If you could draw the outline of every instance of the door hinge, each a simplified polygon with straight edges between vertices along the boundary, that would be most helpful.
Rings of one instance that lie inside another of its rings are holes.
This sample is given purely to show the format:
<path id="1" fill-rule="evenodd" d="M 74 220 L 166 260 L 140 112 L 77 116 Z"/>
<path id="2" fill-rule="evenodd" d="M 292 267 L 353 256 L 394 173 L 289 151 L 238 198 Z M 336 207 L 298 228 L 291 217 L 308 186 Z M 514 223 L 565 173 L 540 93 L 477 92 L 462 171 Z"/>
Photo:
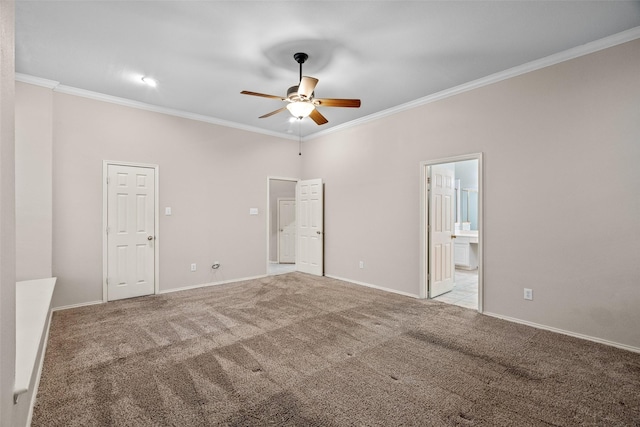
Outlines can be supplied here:
<path id="1" fill-rule="evenodd" d="M 107 176 L 106 181 L 107 185 L 110 184 L 110 178 L 108 177 Z"/>
<path id="2" fill-rule="evenodd" d="M 106 280 L 106 284 L 109 285 L 109 279 L 107 276 Z"/>
<path id="3" fill-rule="evenodd" d="M 110 228 L 108 225 L 106 228 L 106 234 L 109 234 Z"/>

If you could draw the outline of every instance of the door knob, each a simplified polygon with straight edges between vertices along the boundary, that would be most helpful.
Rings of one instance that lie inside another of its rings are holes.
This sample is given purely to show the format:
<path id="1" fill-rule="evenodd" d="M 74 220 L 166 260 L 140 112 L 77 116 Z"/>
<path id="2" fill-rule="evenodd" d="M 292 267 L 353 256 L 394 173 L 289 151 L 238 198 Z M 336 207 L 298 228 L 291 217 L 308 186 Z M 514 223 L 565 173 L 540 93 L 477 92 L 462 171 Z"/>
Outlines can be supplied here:
<path id="1" fill-rule="evenodd" d="M 280 232 L 283 232 L 283 229 L 280 229 Z"/>
<path id="2" fill-rule="evenodd" d="M 317 231 L 317 234 L 320 235 L 321 233 L 321 231 Z"/>
<path id="3" fill-rule="evenodd" d="M 153 236 L 148 236 L 148 238 L 146 238 L 150 241 L 153 240 Z"/>
<path id="4" fill-rule="evenodd" d="M 451 235 L 451 239 L 454 239 L 458 237 L 455 235 Z"/>

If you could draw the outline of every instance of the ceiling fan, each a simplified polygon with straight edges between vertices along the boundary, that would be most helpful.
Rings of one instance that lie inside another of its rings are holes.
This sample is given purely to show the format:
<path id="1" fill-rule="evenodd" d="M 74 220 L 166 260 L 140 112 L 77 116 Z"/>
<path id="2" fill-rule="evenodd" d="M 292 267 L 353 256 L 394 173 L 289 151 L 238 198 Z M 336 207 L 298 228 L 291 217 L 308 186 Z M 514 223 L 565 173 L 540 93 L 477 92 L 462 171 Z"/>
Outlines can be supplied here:
<path id="1" fill-rule="evenodd" d="M 314 91 L 319 79 L 302 75 L 302 65 L 308 58 L 308 54 L 299 52 L 293 55 L 294 59 L 299 63 L 300 71 L 300 80 L 298 86 L 293 86 L 288 89 L 286 98 L 277 96 L 248 91 L 242 91 L 241 94 L 277 99 L 288 103 L 286 106 L 259 117 L 260 118 L 266 118 L 281 112 L 287 109 L 295 117 L 299 119 L 310 117 L 316 124 L 321 125 L 329 121 L 315 108 L 320 106 L 325 107 L 342 107 L 359 108 L 361 104 L 360 99 L 314 98 Z"/>

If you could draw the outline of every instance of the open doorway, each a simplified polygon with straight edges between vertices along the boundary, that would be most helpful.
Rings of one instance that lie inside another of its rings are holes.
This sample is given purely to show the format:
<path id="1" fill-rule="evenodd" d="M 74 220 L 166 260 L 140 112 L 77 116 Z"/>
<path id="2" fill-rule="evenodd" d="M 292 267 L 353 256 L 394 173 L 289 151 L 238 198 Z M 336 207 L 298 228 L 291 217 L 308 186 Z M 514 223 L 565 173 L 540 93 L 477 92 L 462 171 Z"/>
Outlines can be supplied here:
<path id="1" fill-rule="evenodd" d="M 421 296 L 423 297 L 482 311 L 483 304 L 482 279 L 482 245 L 484 237 L 482 231 L 482 153 L 421 162 L 421 282 Z"/>
<path id="2" fill-rule="evenodd" d="M 293 178 L 268 177 L 267 182 L 268 188 L 267 213 L 267 275 L 274 275 L 283 274 L 296 271 L 295 255 L 296 247 L 296 213 L 295 204 L 297 179 Z"/>

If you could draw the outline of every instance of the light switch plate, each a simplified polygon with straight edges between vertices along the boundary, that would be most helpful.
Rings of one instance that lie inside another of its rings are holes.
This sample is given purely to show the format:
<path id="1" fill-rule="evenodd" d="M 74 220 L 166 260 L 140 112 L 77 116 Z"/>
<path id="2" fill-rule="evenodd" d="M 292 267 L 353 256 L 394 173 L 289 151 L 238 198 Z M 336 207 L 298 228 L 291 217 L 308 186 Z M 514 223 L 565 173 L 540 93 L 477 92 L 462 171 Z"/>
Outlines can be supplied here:
<path id="1" fill-rule="evenodd" d="M 258 212 L 258 208 L 250 208 L 249 213 L 251 215 L 258 215 L 259 211 Z"/>
<path id="2" fill-rule="evenodd" d="M 172 215 L 172 211 L 171 207 L 165 207 L 165 215 L 168 216 Z"/>

